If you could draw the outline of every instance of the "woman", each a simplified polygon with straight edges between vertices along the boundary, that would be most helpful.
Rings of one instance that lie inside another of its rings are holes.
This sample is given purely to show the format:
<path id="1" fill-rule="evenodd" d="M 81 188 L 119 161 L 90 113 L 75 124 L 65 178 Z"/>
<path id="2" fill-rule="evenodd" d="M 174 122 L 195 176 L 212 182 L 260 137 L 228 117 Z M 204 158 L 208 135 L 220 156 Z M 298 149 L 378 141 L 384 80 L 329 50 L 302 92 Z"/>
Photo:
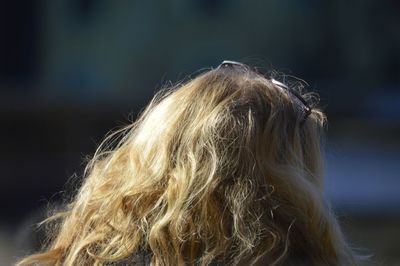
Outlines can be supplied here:
<path id="1" fill-rule="evenodd" d="M 322 163 L 320 142 L 325 116 L 319 109 L 310 106 L 306 100 L 310 97 L 258 73 L 246 65 L 231 61 L 224 61 L 220 66 L 182 84 L 159 91 L 135 123 L 112 135 L 99 148 L 86 168 L 84 182 L 75 198 L 64 210 L 47 220 L 56 224 L 50 244 L 42 252 L 23 259 L 18 265 L 44 264 L 57 265 L 288 265 L 355 265 L 353 254 L 346 244 L 335 219 L 324 201 L 322 191 Z M 111 141 L 119 136 L 119 141 Z"/>

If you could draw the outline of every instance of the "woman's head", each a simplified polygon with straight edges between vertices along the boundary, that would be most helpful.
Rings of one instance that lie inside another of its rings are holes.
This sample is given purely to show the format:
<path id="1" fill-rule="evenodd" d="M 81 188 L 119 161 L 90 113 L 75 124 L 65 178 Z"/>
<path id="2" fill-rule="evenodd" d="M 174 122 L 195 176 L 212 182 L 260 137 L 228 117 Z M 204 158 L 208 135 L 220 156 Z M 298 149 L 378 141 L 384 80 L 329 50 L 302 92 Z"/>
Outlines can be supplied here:
<path id="1" fill-rule="evenodd" d="M 290 262 L 311 265 L 328 265 L 347 264 L 353 261 L 335 220 L 323 200 L 322 185 L 321 135 L 326 116 L 315 107 L 310 108 L 305 99 L 308 95 L 298 96 L 295 90 L 262 75 L 245 65 L 234 62 L 225 62 L 218 67 L 205 72 L 195 78 L 159 92 L 133 124 L 110 136 L 98 150 L 86 169 L 84 182 L 74 200 L 57 216 L 59 227 L 47 251 L 31 257 L 27 261 L 44 261 L 68 264 L 91 263 L 103 263 L 121 260 L 144 250 L 151 253 L 153 265 L 171 265 L 220 263 L 224 265 L 259 263 L 270 265 Z"/>

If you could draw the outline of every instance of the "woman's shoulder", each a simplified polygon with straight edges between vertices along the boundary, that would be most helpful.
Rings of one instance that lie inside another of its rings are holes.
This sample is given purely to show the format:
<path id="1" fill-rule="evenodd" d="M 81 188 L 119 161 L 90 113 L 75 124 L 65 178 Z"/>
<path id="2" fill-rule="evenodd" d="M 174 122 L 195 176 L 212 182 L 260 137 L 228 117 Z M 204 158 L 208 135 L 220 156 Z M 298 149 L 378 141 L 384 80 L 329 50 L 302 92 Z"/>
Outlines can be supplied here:
<path id="1" fill-rule="evenodd" d="M 130 265 L 141 266 L 149 266 L 151 261 L 152 253 L 146 250 L 141 250 L 136 252 L 130 256 L 122 260 L 114 262 L 107 263 L 106 265 L 109 266 L 126 266 Z"/>

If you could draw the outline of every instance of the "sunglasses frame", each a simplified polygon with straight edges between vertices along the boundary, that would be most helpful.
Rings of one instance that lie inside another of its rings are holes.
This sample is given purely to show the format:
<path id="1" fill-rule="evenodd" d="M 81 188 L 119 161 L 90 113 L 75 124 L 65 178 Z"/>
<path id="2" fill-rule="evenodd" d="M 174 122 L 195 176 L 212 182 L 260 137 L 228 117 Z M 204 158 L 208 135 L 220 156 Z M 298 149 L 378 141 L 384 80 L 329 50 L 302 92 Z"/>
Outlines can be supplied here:
<path id="1" fill-rule="evenodd" d="M 302 125 L 310 114 L 312 109 L 308 104 L 306 100 L 298 93 L 283 83 L 272 78 L 270 79 L 269 79 L 275 86 L 283 90 L 288 92 L 292 99 L 295 104 L 296 108 L 300 113 L 299 121 Z M 225 67 L 236 66 L 248 68 L 250 69 L 250 67 L 242 63 L 236 61 L 228 60 L 224 60 L 218 67 L 218 68 Z"/>

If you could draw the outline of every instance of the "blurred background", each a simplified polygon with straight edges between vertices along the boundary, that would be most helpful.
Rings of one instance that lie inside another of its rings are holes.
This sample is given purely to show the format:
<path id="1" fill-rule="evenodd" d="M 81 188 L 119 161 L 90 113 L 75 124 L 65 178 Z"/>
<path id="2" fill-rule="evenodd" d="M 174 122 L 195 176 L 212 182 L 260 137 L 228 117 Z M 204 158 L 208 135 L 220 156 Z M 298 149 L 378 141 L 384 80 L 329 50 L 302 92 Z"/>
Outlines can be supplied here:
<path id="1" fill-rule="evenodd" d="M 85 157 L 92 154 L 106 133 L 132 121 L 158 90 L 169 81 L 176 82 L 202 68 L 216 66 L 224 59 L 236 60 L 279 71 L 302 78 L 310 84 L 309 90 L 318 92 L 329 120 L 326 150 L 326 193 L 337 213 L 352 245 L 364 254 L 374 254 L 368 265 L 400 265 L 400 2 L 364 0 L 345 1 L 289 0 L 160 0 L 138 1 L 73 0 L 33 0 L 29 1 L 0 1 L 0 140 L 0 265 L 10 265 L 19 257 L 28 253 L 42 240 L 34 224 L 43 217 L 43 210 L 61 201 L 71 179 L 78 180 L 83 170 Z"/>

